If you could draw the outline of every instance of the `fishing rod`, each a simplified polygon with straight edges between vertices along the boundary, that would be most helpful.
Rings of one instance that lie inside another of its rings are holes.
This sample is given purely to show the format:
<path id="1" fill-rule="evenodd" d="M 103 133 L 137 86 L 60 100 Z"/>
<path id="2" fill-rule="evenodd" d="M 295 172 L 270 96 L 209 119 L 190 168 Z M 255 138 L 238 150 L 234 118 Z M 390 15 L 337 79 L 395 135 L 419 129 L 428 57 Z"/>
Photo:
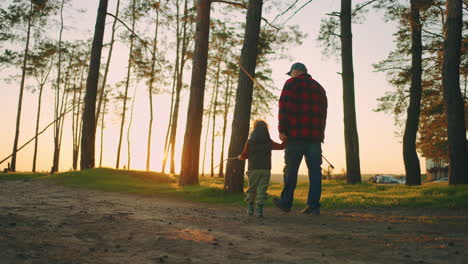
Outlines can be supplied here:
<path id="1" fill-rule="evenodd" d="M 223 163 L 228 160 L 235 160 L 239 158 L 237 157 L 232 157 L 230 158 L 224 159 L 223 161 L 213 168 L 214 169 L 218 167 Z M 334 167 L 326 158 L 323 154 L 321 155 L 323 159 L 327 162 L 332 169 L 334 169 Z"/>
<path id="2" fill-rule="evenodd" d="M 216 166 L 212 168 L 214 169 L 218 167 L 223 163 L 228 160 L 235 160 L 239 158 L 237 157 L 233 157 L 225 159 Z"/>
<path id="3" fill-rule="evenodd" d="M 322 153 L 322 158 L 327 162 L 332 169 L 334 169 L 334 166 L 327 160 L 323 154 Z"/>

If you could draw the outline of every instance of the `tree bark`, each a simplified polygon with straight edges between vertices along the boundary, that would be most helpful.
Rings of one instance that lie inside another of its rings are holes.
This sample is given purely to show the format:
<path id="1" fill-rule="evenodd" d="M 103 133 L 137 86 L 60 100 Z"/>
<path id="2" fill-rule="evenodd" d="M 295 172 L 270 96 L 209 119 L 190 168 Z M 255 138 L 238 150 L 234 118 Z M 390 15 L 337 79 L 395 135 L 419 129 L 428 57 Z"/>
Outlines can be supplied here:
<path id="1" fill-rule="evenodd" d="M 205 175 L 205 167 L 206 155 L 208 143 L 208 138 L 210 127 L 211 121 L 211 117 L 214 99 L 214 96 L 212 96 L 210 102 L 210 107 L 207 115 L 208 117 L 208 121 L 207 123 L 205 136 L 204 141 L 203 155 L 202 164 L 202 169 L 201 171 L 202 175 L 200 176 L 204 177 Z"/>
<path id="2" fill-rule="evenodd" d="M 180 55 L 176 58 L 181 61 L 176 64 L 178 67 L 176 82 L 176 91 L 174 107 L 171 126 L 171 131 L 169 145 L 170 143 L 170 173 L 173 174 L 175 173 L 175 153 L 176 139 L 178 123 L 178 118 L 180 102 L 180 94 L 182 89 L 183 83 L 183 79 L 185 64 L 187 60 L 187 56 L 186 54 L 188 46 L 187 35 L 187 30 L 188 2 L 189 1 L 185 0 L 184 7 L 184 17 L 182 25 L 182 37 L 181 50 Z M 178 35 L 178 43 L 180 42 L 180 38 Z"/>
<path id="3" fill-rule="evenodd" d="M 442 78 L 444 94 L 444 101 L 447 114 L 447 124 L 450 166 L 449 169 L 449 184 L 453 185 L 458 184 L 468 184 L 468 169 L 467 171 L 468 162 L 464 105 L 464 101 L 462 97 L 460 86 L 460 63 L 461 51 L 462 29 L 462 0 L 447 0 L 446 6 L 447 14 L 447 18 L 444 45 L 443 69 Z"/>
<path id="4" fill-rule="evenodd" d="M 217 58 L 219 59 L 217 68 L 216 77 L 214 101 L 213 105 L 213 109 L 212 118 L 213 118 L 212 122 L 212 133 L 211 152 L 211 159 L 210 176 L 214 178 L 214 150 L 216 126 L 217 104 L 219 88 L 219 83 L 221 67 L 221 58 Z"/>
<path id="5" fill-rule="evenodd" d="M 153 84 L 155 77 L 155 72 L 156 56 L 158 36 L 159 22 L 159 6 L 156 10 L 155 32 L 153 42 L 153 46 L 151 64 L 151 69 L 148 92 L 150 108 L 150 114 L 148 134 L 147 149 L 146 170 L 148 171 L 150 170 L 151 154 L 151 147 L 152 129 L 154 116 L 153 109 Z"/>
<path id="6" fill-rule="evenodd" d="M 131 142 L 130 138 L 131 132 L 131 127 L 133 122 L 134 106 L 135 101 L 136 97 L 136 93 L 138 85 L 138 80 L 137 83 L 135 85 L 134 92 L 132 100 L 132 104 L 130 112 L 130 117 L 129 124 L 127 130 L 127 169 L 130 170 L 131 162 Z"/>
<path id="7" fill-rule="evenodd" d="M 100 0 L 97 16 L 94 35 L 91 52 L 91 58 L 89 71 L 87 81 L 84 104 L 82 133 L 81 144 L 81 157 L 80 166 L 82 170 L 95 167 L 95 129 L 96 131 L 95 112 L 100 63 L 105 28 L 105 24 L 108 2 L 108 0 Z"/>
<path id="8" fill-rule="evenodd" d="M 18 105 L 16 122 L 16 126 L 14 142 L 13 149 L 11 164 L 10 170 L 14 172 L 16 171 L 16 161 L 17 157 L 18 145 L 20 126 L 22 106 L 23 95 L 25 83 L 26 71 L 27 60 L 29 49 L 31 27 L 32 11 L 33 3 L 31 0 L 30 5 L 30 13 L 28 17 L 26 43 L 24 52 L 23 63 L 21 81 L 20 88 L 20 92 L 18 101 Z"/>
<path id="9" fill-rule="evenodd" d="M 39 89 L 38 104 L 37 112 L 36 123 L 35 135 L 37 135 L 39 131 L 40 117 L 41 106 L 42 100 L 42 94 L 44 86 L 45 85 L 41 84 Z M 36 137 L 34 145 L 33 164 L 32 168 L 32 172 L 36 172 L 36 166 L 38 147 L 38 138 Z"/>
<path id="10" fill-rule="evenodd" d="M 118 169 L 120 165 L 120 158 L 122 142 L 124 125 L 125 124 L 126 108 L 128 92 L 129 85 L 130 81 L 130 77 L 133 59 L 132 61 L 133 46 L 134 40 L 133 34 L 131 37 L 130 35 L 130 45 L 128 62 L 127 75 L 125 86 L 125 91 L 123 101 L 123 106 L 121 122 L 119 140 L 117 152 L 116 167 Z M 133 0 L 132 5 L 132 32 L 134 32 L 135 26 L 135 0 Z"/>
<path id="11" fill-rule="evenodd" d="M 261 21 L 263 0 L 249 0 L 246 21 L 246 26 L 243 47 L 241 53 L 240 65 L 235 107 L 228 156 L 233 157 L 239 155 L 242 151 L 245 143 L 248 137 L 251 112 L 253 88 L 253 80 L 247 74 L 247 73 L 254 78 L 255 76 L 256 61 L 258 52 L 258 43 Z M 225 187 L 228 191 L 242 193 L 243 191 L 244 173 L 245 161 L 237 160 L 228 160 L 226 168 Z"/>
<path id="12" fill-rule="evenodd" d="M 117 0 L 115 15 L 114 21 L 112 26 L 111 39 L 109 45 L 109 50 L 107 60 L 105 67 L 103 78 L 99 95 L 99 98 L 96 112 L 96 116 L 95 120 L 96 124 L 95 127 L 97 127 L 97 124 L 99 120 L 99 116 L 101 111 L 101 107 L 103 99 L 108 74 L 112 55 L 114 42 L 115 42 L 115 35 L 116 27 L 118 19 L 120 3 L 120 0 Z"/>
<path id="13" fill-rule="evenodd" d="M 104 146 L 103 142 L 104 138 L 105 120 L 106 109 L 107 99 L 107 91 L 104 95 L 103 102 L 103 107 L 101 121 L 101 125 L 100 144 L 100 156 L 99 167 L 102 167 L 103 153 L 104 148 L 102 147 Z"/>
<path id="14" fill-rule="evenodd" d="M 412 35 L 412 46 L 411 50 L 412 56 L 412 72 L 410 92 L 410 101 L 407 113 L 407 117 L 403 140 L 403 153 L 406 176 L 406 185 L 421 185 L 421 177 L 420 164 L 416 149 L 416 139 L 419 121 L 422 89 L 421 87 L 422 69 L 422 38 L 421 34 L 422 26 L 420 22 L 420 14 L 418 4 L 418 0 L 411 0 L 411 6 L 410 10 L 411 16 L 410 22 Z"/>
<path id="15" fill-rule="evenodd" d="M 346 163 L 347 183 L 352 184 L 361 183 L 361 177 L 359 151 L 359 144 L 356 120 L 354 84 L 353 54 L 351 21 L 352 17 L 351 10 L 351 0 L 341 0 L 341 11 L 340 15 L 341 29 L 341 46 L 343 94 L 344 126 L 346 157 Z"/>
<path id="16" fill-rule="evenodd" d="M 62 53 L 61 49 L 62 37 L 64 27 L 63 18 L 63 14 L 64 0 L 62 0 L 60 12 L 61 22 L 59 37 L 58 46 L 58 63 L 56 87 L 55 98 L 55 111 L 54 111 L 57 122 L 54 125 L 54 147 L 53 162 L 51 170 L 51 173 L 54 173 L 58 171 L 59 154 L 60 150 L 59 142 L 60 128 L 60 124 L 62 117 L 57 119 L 60 115 L 59 109 L 60 95 L 61 70 L 61 59 Z"/>
<path id="17" fill-rule="evenodd" d="M 179 73 L 180 39 L 180 30 L 179 7 L 179 0 L 176 0 L 176 47 L 176 51 L 175 64 L 172 81 L 171 103 L 168 126 L 166 132 L 164 150 L 164 154 L 162 164 L 162 168 L 161 173 L 165 173 L 165 170 L 170 149 L 171 145 L 171 139 L 173 124 L 173 118 L 175 111 L 174 112 L 175 104 L 175 100 L 177 81 Z"/>
<path id="18" fill-rule="evenodd" d="M 228 114 L 230 106 L 231 90 L 230 77 L 230 73 L 228 73 L 228 77 L 227 78 L 225 95 L 223 119 L 223 120 L 222 141 L 219 170 L 218 177 L 223 179 L 224 175 L 224 156 L 225 142 L 227 126 L 227 122 Z"/>
<path id="19" fill-rule="evenodd" d="M 205 86 L 206 77 L 208 52 L 210 23 L 210 0 L 198 0 L 197 9 L 197 17 L 195 43 L 191 81 L 189 103 L 187 117 L 182 156 L 182 161 L 179 185 L 189 185 L 198 184 L 199 165 L 200 140 L 203 115 L 203 106 Z"/>

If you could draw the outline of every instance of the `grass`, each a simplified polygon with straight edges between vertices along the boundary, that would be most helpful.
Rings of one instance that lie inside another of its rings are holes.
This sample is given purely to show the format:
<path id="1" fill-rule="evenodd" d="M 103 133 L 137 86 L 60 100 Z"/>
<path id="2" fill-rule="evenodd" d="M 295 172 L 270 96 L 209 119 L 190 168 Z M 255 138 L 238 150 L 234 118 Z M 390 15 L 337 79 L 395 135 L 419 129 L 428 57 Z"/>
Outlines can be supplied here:
<path id="1" fill-rule="evenodd" d="M 34 173 L 30 172 L 32 173 L 10 173 L 0 174 L 0 181 L 16 181 L 21 180 L 26 181 L 46 176 L 48 174 L 42 173 Z"/>
<path id="2" fill-rule="evenodd" d="M 105 168 L 98 168 L 88 170 L 62 173 L 53 175 L 39 174 L 8 174 L 0 175 L 0 180 L 49 180 L 69 187 L 93 189 L 107 191 L 138 194 L 151 196 L 155 195 L 192 201 L 230 205 L 244 205 L 242 194 L 226 193 L 223 189 L 223 179 L 215 178 L 200 178 L 200 185 L 194 186 L 178 186 L 177 178 L 153 172 L 116 170 Z M 432 183 L 419 186 L 391 185 L 378 185 L 365 183 L 356 185 L 347 185 L 343 181 L 323 180 L 322 203 L 323 208 L 335 209 L 342 208 L 394 208 L 398 207 L 413 208 L 468 208 L 468 186 L 450 186 L 445 183 Z M 299 208 L 304 206 L 307 198 L 308 182 L 299 182 L 295 192 L 295 207 Z M 278 196 L 281 192 L 282 184 L 272 183 L 268 191 L 269 195 Z M 266 204 L 271 206 L 271 199 Z"/>

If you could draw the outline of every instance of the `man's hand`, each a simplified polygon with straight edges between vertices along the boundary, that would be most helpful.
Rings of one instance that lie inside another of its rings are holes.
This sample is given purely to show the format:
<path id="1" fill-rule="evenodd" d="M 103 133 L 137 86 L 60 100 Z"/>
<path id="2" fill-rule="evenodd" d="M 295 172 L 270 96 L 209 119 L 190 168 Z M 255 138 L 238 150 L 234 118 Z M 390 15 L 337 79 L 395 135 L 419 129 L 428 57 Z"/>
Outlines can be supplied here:
<path id="1" fill-rule="evenodd" d="M 243 155 L 240 155 L 236 158 L 240 160 L 246 160 L 241 156 Z"/>
<path id="2" fill-rule="evenodd" d="M 280 140 L 284 142 L 285 141 L 287 140 L 287 135 L 286 137 L 285 133 L 280 133 L 279 136 Z"/>

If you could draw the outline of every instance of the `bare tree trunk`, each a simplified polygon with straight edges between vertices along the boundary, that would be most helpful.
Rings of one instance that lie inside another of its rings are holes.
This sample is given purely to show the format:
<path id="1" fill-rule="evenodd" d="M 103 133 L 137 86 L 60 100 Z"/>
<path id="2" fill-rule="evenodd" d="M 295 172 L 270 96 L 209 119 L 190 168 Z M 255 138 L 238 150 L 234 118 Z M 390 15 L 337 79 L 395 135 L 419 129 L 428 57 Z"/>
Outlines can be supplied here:
<path id="1" fill-rule="evenodd" d="M 204 177 L 205 175 L 205 165 L 207 148 L 208 142 L 208 138 L 210 127 L 212 110 L 213 106 L 214 98 L 214 94 L 211 98 L 209 111 L 207 117 L 208 115 L 208 121 L 207 125 L 206 130 L 204 141 L 203 157 L 202 162 L 202 169 L 201 171 L 202 175 L 200 176 Z"/>
<path id="2" fill-rule="evenodd" d="M 53 163 L 52 167 L 51 172 L 52 173 L 58 172 L 58 163 L 60 147 L 59 146 L 60 124 L 61 118 L 57 118 L 60 116 L 59 110 L 60 94 L 61 70 L 61 57 L 62 53 L 61 48 L 62 36 L 64 27 L 63 18 L 63 14 L 64 0 L 62 0 L 60 12 L 61 22 L 59 37 L 58 46 L 58 64 L 57 77 L 55 97 L 55 116 L 58 121 L 54 125 L 54 146 Z"/>
<path id="3" fill-rule="evenodd" d="M 203 106 L 205 86 L 206 77 L 208 52 L 210 23 L 210 10 L 211 0 L 198 0 L 197 9 L 197 17 L 195 43 L 191 81 L 189 102 L 186 127 L 182 155 L 182 166 L 180 176 L 179 185 L 189 185 L 198 184 L 200 140 L 203 115 Z"/>
<path id="4" fill-rule="evenodd" d="M 248 137 L 250 122 L 253 88 L 253 81 L 248 75 L 255 77 L 256 62 L 258 51 L 258 41 L 260 33 L 260 27 L 261 21 L 263 0 L 249 0 L 246 22 L 246 27 L 243 47 L 241 54 L 240 66 L 234 114 L 232 126 L 232 131 L 228 153 L 229 157 L 238 156 L 242 151 L 245 143 Z M 228 160 L 226 168 L 225 187 L 228 191 L 242 193 L 243 191 L 244 173 L 245 161 L 237 160 Z"/>
<path id="5" fill-rule="evenodd" d="M 353 54 L 351 21 L 352 17 L 351 10 L 351 0 L 341 0 L 341 11 L 340 15 L 341 27 L 341 46 L 343 94 L 344 126 L 346 157 L 346 163 L 347 183 L 352 184 L 361 183 L 361 177 L 359 151 L 359 143 L 357 130 L 355 104 L 354 83 Z"/>
<path id="6" fill-rule="evenodd" d="M 173 74 L 173 78 L 171 98 L 171 104 L 170 115 L 169 119 L 168 126 L 166 133 L 164 149 L 164 154 L 162 164 L 162 168 L 161 172 L 165 174 L 165 170 L 168 156 L 171 146 L 172 131 L 173 127 L 174 121 L 173 122 L 174 113 L 179 111 L 175 109 L 176 105 L 175 101 L 177 101 L 176 96 L 177 82 L 179 74 L 179 61 L 180 51 L 179 53 L 180 47 L 180 30 L 179 7 L 179 0 L 176 0 L 176 52 L 175 65 Z M 177 120 L 175 123 L 177 124 Z M 177 107 L 178 110 L 178 104 Z"/>
<path id="7" fill-rule="evenodd" d="M 107 60 L 105 67 L 103 78 L 99 95 L 98 103 L 96 113 L 95 123 L 96 121 L 95 127 L 97 127 L 97 124 L 99 120 L 99 117 L 104 93 L 106 85 L 107 79 L 108 74 L 113 50 L 113 46 L 115 41 L 115 35 L 116 27 L 118 19 L 120 3 L 120 0 L 117 0 L 115 15 L 114 21 L 112 26 L 111 39 L 109 45 L 109 50 Z"/>
<path id="8" fill-rule="evenodd" d="M 104 93 L 103 103 L 103 107 L 101 121 L 101 126 L 100 145 L 100 156 L 99 167 L 102 167 L 103 149 L 104 151 L 103 144 L 104 138 L 105 120 L 106 109 L 107 99 L 107 90 L 105 94 Z"/>
<path id="9" fill-rule="evenodd" d="M 216 75 L 215 86 L 215 91 L 213 107 L 213 112 L 212 116 L 213 120 L 212 127 L 212 132 L 211 153 L 211 169 L 210 176 L 214 178 L 214 152 L 215 136 L 216 118 L 217 104 L 219 88 L 219 83 L 221 67 L 221 58 L 219 58 Z"/>
<path id="10" fill-rule="evenodd" d="M 73 143 L 73 166 L 74 170 L 77 170 L 78 163 L 78 159 L 80 148 L 81 141 L 82 121 L 83 119 L 81 115 L 81 110 L 82 93 L 83 89 L 82 88 L 83 86 L 84 72 L 86 68 L 86 63 L 84 63 L 82 67 L 80 80 L 79 83 L 79 91 L 77 105 L 73 104 L 73 109 L 77 108 L 77 111 L 74 123 L 76 127 L 75 128 L 73 132 L 74 136 Z M 88 61 L 88 57 L 87 55 L 84 61 Z"/>
<path id="11" fill-rule="evenodd" d="M 156 56 L 158 36 L 159 22 L 159 8 L 157 8 L 156 11 L 155 32 L 153 42 L 152 58 L 151 67 L 151 74 L 149 82 L 149 89 L 148 87 L 149 94 L 150 114 L 148 134 L 147 153 L 146 166 L 146 170 L 149 171 L 150 170 L 151 150 L 151 145 L 152 129 L 154 116 L 153 109 L 153 84 L 155 76 L 155 70 Z"/>
<path id="12" fill-rule="evenodd" d="M 228 73 L 228 77 L 226 87 L 225 95 L 223 121 L 222 140 L 222 144 L 220 157 L 220 161 L 218 177 L 223 179 L 224 175 L 224 156 L 225 142 L 227 126 L 227 122 L 228 114 L 230 106 L 230 101 L 232 92 L 231 89 L 230 77 L 230 73 Z"/>
<path id="13" fill-rule="evenodd" d="M 136 93 L 138 85 L 138 81 L 137 80 L 134 90 L 134 92 L 132 100 L 132 105 L 130 114 L 130 118 L 128 127 L 127 132 L 127 169 L 131 170 L 130 169 L 131 163 L 131 142 L 130 138 L 131 128 L 133 121 L 134 106 L 136 95 Z"/>
<path id="14" fill-rule="evenodd" d="M 125 87 L 125 92 L 123 100 L 123 106 L 121 123 L 119 140 L 117 152 L 116 168 L 118 169 L 120 165 L 120 155 L 122 143 L 124 125 L 125 123 L 126 108 L 128 92 L 131 71 L 133 59 L 132 61 L 134 37 L 130 35 L 130 46 L 128 64 L 127 75 Z M 132 30 L 134 33 L 135 25 L 135 0 L 133 0 L 132 5 Z"/>
<path id="15" fill-rule="evenodd" d="M 449 170 L 449 184 L 468 184 L 468 158 L 467 151 L 466 132 L 464 104 L 464 99 L 462 98 L 460 86 L 460 63 L 462 35 L 462 25 L 463 21 L 462 16 L 462 0 L 447 0 L 446 6 L 447 14 L 447 18 L 444 45 L 444 58 L 442 79 L 444 92 L 444 101 L 447 112 L 447 124 L 450 165 Z"/>
<path id="16" fill-rule="evenodd" d="M 419 158 L 418 158 L 416 150 L 416 139 L 419 121 L 422 89 L 421 87 L 422 69 L 422 45 L 421 28 L 419 8 L 417 5 L 418 0 L 411 0 L 411 20 L 410 18 L 412 37 L 412 71 L 410 94 L 410 103 L 407 112 L 407 118 L 403 140 L 403 152 L 406 175 L 406 185 L 421 185 L 421 175 Z"/>
<path id="17" fill-rule="evenodd" d="M 105 22 L 108 4 L 108 0 L 100 0 L 99 4 L 91 53 L 91 58 L 89 71 L 87 81 L 85 98 L 84 102 L 83 121 L 81 144 L 81 158 L 80 165 L 82 170 L 95 167 L 95 133 L 96 129 L 95 124 L 95 113 L 97 90 L 99 77 L 100 63 L 105 27 Z"/>
<path id="18" fill-rule="evenodd" d="M 76 113 L 75 112 L 76 96 L 77 92 L 76 89 L 76 85 L 74 85 L 73 89 L 72 110 L 72 147 L 72 161 L 73 170 L 77 170 L 77 167 L 78 153 L 76 149 L 76 133 L 75 135 L 76 127 L 77 127 L 79 123 L 77 121 L 75 126 L 75 116 L 78 114 Z"/>
<path id="19" fill-rule="evenodd" d="M 22 106 L 23 95 L 25 83 L 26 71 L 27 60 L 29 49 L 29 44 L 30 40 L 32 12 L 33 3 L 31 0 L 30 5 L 30 13 L 28 17 L 26 44 L 24 52 L 22 72 L 20 88 L 20 92 L 18 102 L 18 106 L 16 122 L 16 127 L 15 134 L 11 164 L 10 170 L 14 172 L 16 171 L 16 163 L 18 147 L 19 133 L 20 129 L 20 125 Z"/>
<path id="20" fill-rule="evenodd" d="M 41 108 L 42 96 L 44 85 L 45 84 L 40 84 L 38 99 L 38 104 L 37 113 L 36 124 L 35 135 L 37 135 L 39 131 L 40 117 Z M 36 166 L 38 147 L 38 137 L 36 137 L 34 145 L 33 164 L 32 168 L 32 172 L 36 172 Z"/>
<path id="21" fill-rule="evenodd" d="M 185 0 L 184 7 L 184 17 L 182 25 L 182 37 L 181 52 L 176 58 L 181 61 L 175 64 L 179 67 L 177 72 L 176 85 L 176 94 L 172 120 L 171 126 L 170 145 L 170 173 L 173 174 L 175 173 L 175 160 L 174 162 L 175 155 L 175 151 L 176 141 L 178 122 L 178 118 L 180 102 L 180 95 L 183 85 L 183 77 L 185 65 L 187 58 L 186 54 L 188 46 L 187 35 L 187 26 L 188 6 L 188 2 L 189 1 Z M 178 42 L 180 42 L 180 38 L 178 34 Z"/>
<path id="22" fill-rule="evenodd" d="M 66 75 L 65 76 L 64 83 L 64 87 L 61 100 L 60 101 L 59 105 L 60 105 L 58 113 L 60 114 L 61 118 L 58 119 L 57 124 L 56 132 L 57 142 L 54 149 L 53 172 L 57 172 L 59 169 L 60 156 L 61 146 L 63 135 L 64 126 L 65 118 L 66 105 L 68 100 L 68 95 L 67 88 L 68 90 L 70 72 L 71 70 L 72 58 L 70 58 L 70 59 Z"/>

